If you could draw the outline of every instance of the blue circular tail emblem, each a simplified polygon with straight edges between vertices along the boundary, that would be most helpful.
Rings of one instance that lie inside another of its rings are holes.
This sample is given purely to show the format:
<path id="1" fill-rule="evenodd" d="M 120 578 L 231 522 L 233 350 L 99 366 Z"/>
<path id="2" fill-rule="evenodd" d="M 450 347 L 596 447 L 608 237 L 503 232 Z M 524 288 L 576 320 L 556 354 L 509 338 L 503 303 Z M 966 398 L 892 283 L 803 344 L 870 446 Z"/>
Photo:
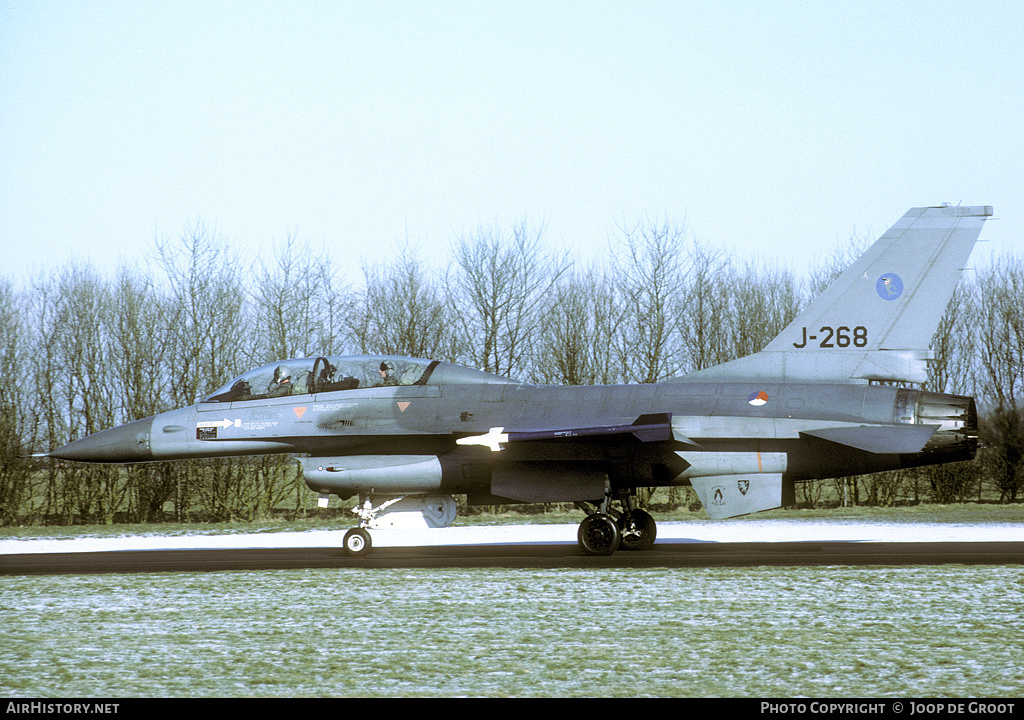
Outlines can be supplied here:
<path id="1" fill-rule="evenodd" d="M 892 272 L 881 276 L 876 283 L 876 291 L 883 300 L 890 301 L 898 299 L 902 295 L 903 289 L 903 283 L 900 277 Z"/>

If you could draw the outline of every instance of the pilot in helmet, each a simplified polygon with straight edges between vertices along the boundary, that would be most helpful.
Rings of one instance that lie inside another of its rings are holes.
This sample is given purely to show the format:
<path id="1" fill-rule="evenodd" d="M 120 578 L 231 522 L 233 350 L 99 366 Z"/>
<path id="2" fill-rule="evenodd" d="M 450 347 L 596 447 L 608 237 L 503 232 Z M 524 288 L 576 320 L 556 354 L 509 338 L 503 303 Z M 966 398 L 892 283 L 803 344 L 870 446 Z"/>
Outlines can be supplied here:
<path id="1" fill-rule="evenodd" d="M 393 362 L 386 360 L 381 362 L 379 369 L 381 381 L 377 386 L 397 386 L 399 381 L 395 374 L 395 366 Z"/>
<path id="2" fill-rule="evenodd" d="M 290 395 L 292 391 L 292 384 L 291 371 L 288 366 L 282 365 L 275 369 L 273 379 L 268 387 L 268 393 L 270 397 L 276 397 Z"/>

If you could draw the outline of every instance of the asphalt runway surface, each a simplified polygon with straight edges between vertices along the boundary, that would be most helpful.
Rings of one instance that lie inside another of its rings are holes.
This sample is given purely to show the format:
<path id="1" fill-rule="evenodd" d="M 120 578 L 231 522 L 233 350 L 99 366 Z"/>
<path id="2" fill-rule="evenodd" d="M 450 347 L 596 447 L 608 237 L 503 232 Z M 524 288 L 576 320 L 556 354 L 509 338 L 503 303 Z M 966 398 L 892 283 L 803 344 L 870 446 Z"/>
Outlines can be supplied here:
<path id="1" fill-rule="evenodd" d="M 735 523 L 658 523 L 659 539 L 651 550 L 639 552 L 621 551 L 602 557 L 583 556 L 576 543 L 576 525 L 538 525 L 371 531 L 374 546 L 367 556 L 351 557 L 340 548 L 346 530 L 247 534 L 124 537 L 41 540 L 0 539 L 0 574 L 9 575 L 180 572 L 314 568 L 655 568 L 856 565 L 1024 564 L 1024 526 L 1008 524 L 957 525 L 935 524 L 901 524 L 895 525 L 766 521 Z"/>

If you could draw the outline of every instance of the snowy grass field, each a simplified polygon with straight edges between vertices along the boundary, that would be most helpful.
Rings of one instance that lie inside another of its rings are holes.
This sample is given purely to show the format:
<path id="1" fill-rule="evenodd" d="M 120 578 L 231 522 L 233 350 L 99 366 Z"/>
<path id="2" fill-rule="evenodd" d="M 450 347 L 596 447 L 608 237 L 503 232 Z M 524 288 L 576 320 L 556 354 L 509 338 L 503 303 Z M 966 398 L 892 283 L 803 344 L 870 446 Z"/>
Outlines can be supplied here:
<path id="1" fill-rule="evenodd" d="M 486 696 L 883 697 L 1020 697 L 1024 692 L 1024 574 L 1020 567 L 718 568 L 678 570 L 312 570 L 257 572 L 176 573 L 4 578 L 0 597 L 4 631 L 0 644 L 0 694 L 10 697 L 291 697 L 303 696 L 418 697 Z"/>
<path id="2" fill-rule="evenodd" d="M 0 584 L 0 694 L 10 697 L 438 697 L 471 696 L 566 697 L 570 696 L 785 697 L 1021 697 L 1024 687 L 1024 566 L 942 566 L 920 567 L 780 567 L 657 569 L 322 569 L 231 572 L 5 577 Z M 1013 524 L 1019 510 L 977 518 L 982 523 Z M 19 539 L 54 537 L 51 527 L 12 534 Z M 935 522 L 936 518 L 910 513 L 909 522 Z M 835 521 L 871 521 L 860 515 Z M 278 524 L 263 531 L 286 531 Z"/>

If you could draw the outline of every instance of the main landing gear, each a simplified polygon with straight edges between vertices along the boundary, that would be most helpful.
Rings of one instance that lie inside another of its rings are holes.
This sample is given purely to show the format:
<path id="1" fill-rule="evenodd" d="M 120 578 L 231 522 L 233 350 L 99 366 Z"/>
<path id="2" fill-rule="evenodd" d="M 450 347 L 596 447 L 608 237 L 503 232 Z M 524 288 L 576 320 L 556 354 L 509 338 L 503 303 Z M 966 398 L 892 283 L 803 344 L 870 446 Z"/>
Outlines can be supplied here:
<path id="1" fill-rule="evenodd" d="M 594 556 L 607 556 L 619 549 L 633 551 L 649 550 L 653 545 L 657 534 L 656 522 L 650 514 L 634 506 L 632 494 L 622 491 L 613 494 L 610 490 L 604 500 L 597 503 L 576 503 L 587 515 L 579 525 L 577 536 L 579 547 L 584 554 Z M 446 527 L 455 517 L 454 499 L 450 503 L 442 502 L 445 498 L 438 496 L 425 496 L 410 504 L 411 498 L 403 496 L 376 499 L 383 501 L 376 505 L 372 496 L 367 494 L 360 497 L 362 502 L 354 510 L 360 520 L 360 525 L 345 532 L 342 546 L 348 555 L 357 557 L 366 555 L 371 549 L 373 543 L 368 529 L 384 527 L 382 520 L 385 515 L 399 519 L 406 515 L 420 517 L 423 527 Z M 622 507 L 621 511 L 612 508 L 613 499 L 619 501 Z M 401 525 L 388 523 L 387 527 L 397 527 Z M 432 516 L 426 510 L 436 511 Z"/>
<path id="2" fill-rule="evenodd" d="M 654 543 L 657 531 L 655 521 L 651 515 L 645 511 L 633 507 L 632 496 L 627 494 L 622 497 L 624 511 L 619 512 L 611 508 L 611 497 L 606 497 L 604 501 L 597 505 L 577 502 L 577 506 L 587 512 L 587 516 L 580 524 L 577 535 L 580 548 L 583 554 L 597 556 L 609 555 L 618 549 L 637 551 L 650 549 Z"/>

